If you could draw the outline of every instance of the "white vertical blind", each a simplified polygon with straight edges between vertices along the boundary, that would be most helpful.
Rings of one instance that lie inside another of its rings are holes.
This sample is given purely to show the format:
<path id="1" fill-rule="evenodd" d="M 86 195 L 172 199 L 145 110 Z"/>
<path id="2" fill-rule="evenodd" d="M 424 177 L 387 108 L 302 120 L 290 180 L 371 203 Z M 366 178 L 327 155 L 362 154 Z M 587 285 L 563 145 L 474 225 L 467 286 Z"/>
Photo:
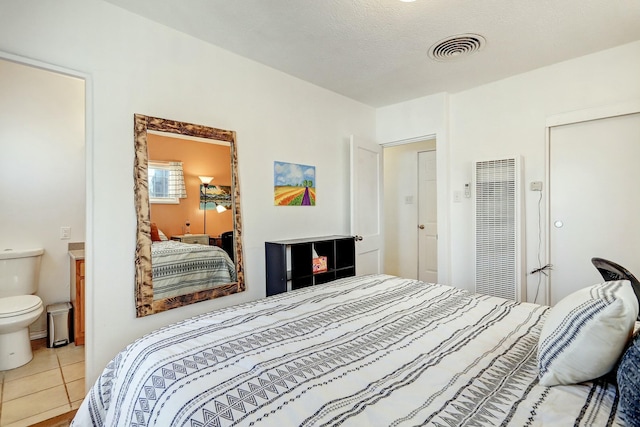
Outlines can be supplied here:
<path id="1" fill-rule="evenodd" d="M 517 174 L 518 164 L 516 157 L 507 159 L 476 162 L 475 169 L 476 212 L 475 216 L 476 252 L 476 292 L 500 297 L 512 300 L 520 300 L 518 290 L 521 285 L 518 257 L 521 255 L 518 246 L 520 240 L 518 236 L 520 225 L 518 202 L 519 195 Z"/>
<path id="2" fill-rule="evenodd" d="M 187 197 L 185 184 L 183 170 L 183 166 L 182 162 L 169 162 L 169 171 L 168 190 L 170 197 L 185 198 Z"/>

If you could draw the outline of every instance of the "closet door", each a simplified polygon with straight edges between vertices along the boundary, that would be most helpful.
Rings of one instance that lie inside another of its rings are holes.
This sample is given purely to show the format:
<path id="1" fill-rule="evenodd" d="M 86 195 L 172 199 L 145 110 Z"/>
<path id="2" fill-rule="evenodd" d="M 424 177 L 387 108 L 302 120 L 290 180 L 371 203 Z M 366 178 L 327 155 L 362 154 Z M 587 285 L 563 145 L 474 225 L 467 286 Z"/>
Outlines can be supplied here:
<path id="1" fill-rule="evenodd" d="M 640 113 L 553 127 L 550 132 L 550 180 L 549 184 L 550 210 L 550 259 L 553 268 L 550 274 L 550 305 L 554 304 L 567 295 L 579 289 L 603 281 L 591 262 L 592 257 L 606 258 L 624 266 L 637 276 L 640 276 Z"/>

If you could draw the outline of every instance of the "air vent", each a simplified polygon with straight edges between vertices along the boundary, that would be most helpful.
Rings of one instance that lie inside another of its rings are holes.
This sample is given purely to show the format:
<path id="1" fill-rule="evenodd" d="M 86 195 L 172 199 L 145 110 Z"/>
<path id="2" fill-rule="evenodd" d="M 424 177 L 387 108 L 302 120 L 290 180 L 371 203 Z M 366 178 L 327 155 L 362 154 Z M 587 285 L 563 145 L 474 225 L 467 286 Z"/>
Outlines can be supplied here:
<path id="1" fill-rule="evenodd" d="M 444 61 L 456 59 L 473 53 L 482 49 L 486 43 L 485 38 L 477 34 L 463 34 L 449 37 L 434 44 L 430 49 L 428 55 L 433 59 L 439 61 Z"/>
<path id="2" fill-rule="evenodd" d="M 522 245 L 522 202 L 519 157 L 496 160 L 482 161 L 475 162 L 475 218 L 476 250 L 476 292 L 517 301 L 526 300 L 526 283 L 522 270 L 522 256 L 524 252 Z"/>

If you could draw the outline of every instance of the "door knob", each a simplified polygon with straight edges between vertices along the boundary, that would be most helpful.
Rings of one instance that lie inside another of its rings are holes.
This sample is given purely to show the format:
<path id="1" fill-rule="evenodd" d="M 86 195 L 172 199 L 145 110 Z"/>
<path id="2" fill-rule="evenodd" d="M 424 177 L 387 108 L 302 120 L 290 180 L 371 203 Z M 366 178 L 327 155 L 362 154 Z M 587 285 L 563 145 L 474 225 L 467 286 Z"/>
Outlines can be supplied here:
<path id="1" fill-rule="evenodd" d="M 355 235 L 354 237 L 356 241 L 362 241 L 363 239 L 363 237 L 358 235 Z"/>
<path id="2" fill-rule="evenodd" d="M 417 227 L 422 230 L 423 229 L 425 229 L 425 226 L 422 224 L 421 224 Z"/>
<path id="3" fill-rule="evenodd" d="M 557 228 L 562 228 L 564 224 L 563 223 L 561 220 L 557 220 L 554 222 L 554 226 Z"/>

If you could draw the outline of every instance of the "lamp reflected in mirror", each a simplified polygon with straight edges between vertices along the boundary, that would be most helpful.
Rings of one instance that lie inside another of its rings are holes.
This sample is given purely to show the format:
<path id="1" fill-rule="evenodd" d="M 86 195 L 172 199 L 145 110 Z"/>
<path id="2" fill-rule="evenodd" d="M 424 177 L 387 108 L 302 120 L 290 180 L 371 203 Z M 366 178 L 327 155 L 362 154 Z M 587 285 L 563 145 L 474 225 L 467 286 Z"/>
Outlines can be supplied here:
<path id="1" fill-rule="evenodd" d="M 213 180 L 213 177 L 207 176 L 199 176 L 200 181 L 201 180 L 204 191 L 201 194 L 201 205 L 203 205 L 204 215 L 204 227 L 203 227 L 205 236 L 207 234 L 206 227 L 207 198 L 207 190 L 211 181 Z"/>

